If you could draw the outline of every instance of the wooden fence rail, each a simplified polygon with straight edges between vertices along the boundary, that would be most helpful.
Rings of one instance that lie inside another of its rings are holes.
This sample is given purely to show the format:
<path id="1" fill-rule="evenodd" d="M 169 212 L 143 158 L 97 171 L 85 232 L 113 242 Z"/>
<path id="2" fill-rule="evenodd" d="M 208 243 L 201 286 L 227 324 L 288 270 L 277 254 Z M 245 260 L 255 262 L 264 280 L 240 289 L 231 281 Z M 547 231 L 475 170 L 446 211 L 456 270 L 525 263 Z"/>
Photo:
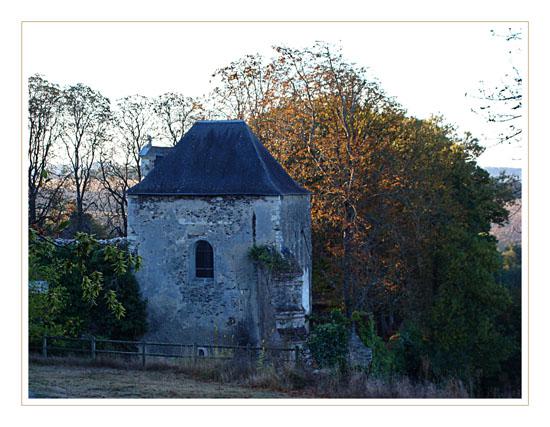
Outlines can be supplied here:
<path id="1" fill-rule="evenodd" d="M 268 358 L 277 355 L 281 359 L 296 363 L 300 359 L 301 349 L 297 346 L 293 348 L 226 345 L 175 343 L 140 341 L 101 339 L 92 336 L 84 338 L 77 338 L 58 336 L 44 336 L 42 342 L 42 356 L 47 358 L 53 351 L 71 353 L 88 353 L 91 359 L 95 360 L 98 354 L 134 356 L 141 360 L 141 365 L 145 367 L 147 358 L 161 357 L 166 358 L 180 358 L 197 360 L 202 359 L 232 359 L 238 355 L 245 356 L 251 361 L 261 357 Z M 156 348 L 172 348 L 176 350 L 165 354 L 160 350 L 152 351 Z M 134 347 L 135 349 L 130 348 L 120 349 L 106 348 L 105 344 L 111 347 L 121 346 Z M 60 345 L 64 343 L 73 343 L 73 346 Z M 82 343 L 81 347 L 74 347 L 75 343 Z"/>

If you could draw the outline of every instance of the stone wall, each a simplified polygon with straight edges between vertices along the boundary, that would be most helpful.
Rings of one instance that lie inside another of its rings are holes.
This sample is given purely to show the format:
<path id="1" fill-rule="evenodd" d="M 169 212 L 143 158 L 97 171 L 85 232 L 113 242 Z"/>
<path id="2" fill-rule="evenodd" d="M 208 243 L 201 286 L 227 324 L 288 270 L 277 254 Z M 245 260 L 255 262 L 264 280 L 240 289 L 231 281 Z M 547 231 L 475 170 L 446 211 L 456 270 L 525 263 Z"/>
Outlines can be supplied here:
<path id="1" fill-rule="evenodd" d="M 304 342 L 307 331 L 307 324 L 306 313 L 302 297 L 302 273 L 298 272 L 281 274 L 270 271 L 258 265 L 258 303 L 260 334 L 263 343 L 267 346 L 293 346 Z"/>
<path id="2" fill-rule="evenodd" d="M 281 201 L 281 227 L 282 237 L 285 246 L 292 254 L 302 269 L 302 275 L 301 280 L 303 285 L 302 290 L 302 297 L 304 309 L 307 315 L 311 314 L 312 299 L 311 287 L 312 259 L 310 201 L 308 196 L 284 196 Z"/>
<path id="3" fill-rule="evenodd" d="M 312 262 L 306 253 L 310 244 L 309 196 L 301 196 L 294 199 L 275 197 L 156 197 L 130 196 L 128 210 L 128 239 L 144 261 L 137 276 L 143 295 L 148 301 L 148 312 L 150 331 L 146 339 L 179 342 L 213 343 L 218 344 L 243 342 L 243 338 L 253 344 L 260 343 L 264 338 L 260 325 L 265 305 L 261 304 L 263 290 L 259 285 L 257 268 L 247 255 L 253 244 L 265 244 L 296 251 L 305 275 L 308 279 L 307 292 L 301 287 L 301 294 L 306 296 L 303 305 L 310 305 L 309 279 Z M 196 278 L 194 268 L 194 249 L 198 240 L 206 240 L 212 245 L 214 253 L 214 278 Z M 304 237 L 299 241 L 294 241 L 303 231 Z M 308 208 L 304 213 L 299 208 Z"/>
<path id="4" fill-rule="evenodd" d="M 364 345 L 363 343 L 357 334 L 354 327 L 349 338 L 348 349 L 348 353 L 349 363 L 352 368 L 356 368 L 367 369 L 372 361 L 372 349 Z"/>

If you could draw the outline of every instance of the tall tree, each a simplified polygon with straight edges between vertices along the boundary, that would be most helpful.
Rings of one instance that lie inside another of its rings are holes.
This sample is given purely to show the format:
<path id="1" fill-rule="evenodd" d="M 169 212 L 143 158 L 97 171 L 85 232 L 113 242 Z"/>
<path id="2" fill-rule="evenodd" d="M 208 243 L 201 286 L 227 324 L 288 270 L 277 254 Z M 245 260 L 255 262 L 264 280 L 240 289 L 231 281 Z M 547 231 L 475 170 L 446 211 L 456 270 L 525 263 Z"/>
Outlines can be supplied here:
<path id="1" fill-rule="evenodd" d="M 387 150 L 392 127 L 403 116 L 399 106 L 386 96 L 376 82 L 368 78 L 366 70 L 348 64 L 339 51 L 324 44 L 317 44 L 312 48 L 299 51 L 287 48 L 276 48 L 279 56 L 276 60 L 277 74 L 280 80 L 278 92 L 287 94 L 287 102 L 279 101 L 279 106 L 287 110 L 285 132 L 272 138 L 272 145 L 283 145 L 288 138 L 292 148 L 283 161 L 310 188 L 318 195 L 314 201 L 313 214 L 317 229 L 333 230 L 336 246 L 327 249 L 340 260 L 342 293 L 345 310 L 348 317 L 358 306 L 357 286 L 359 281 L 354 254 L 359 254 L 359 247 L 367 254 L 373 239 L 359 240 L 359 229 L 369 230 L 366 236 L 373 237 L 377 227 L 382 225 L 382 221 L 376 221 L 368 205 L 377 198 L 383 197 L 387 190 L 378 186 L 379 192 L 375 191 L 382 171 L 371 161 Z M 362 276 L 367 283 L 378 280 L 372 268 Z M 372 201 L 366 204 L 365 188 L 371 188 Z M 293 127 L 291 137 L 288 131 L 289 125 Z M 300 164 L 307 166 L 300 171 Z"/>
<path id="2" fill-rule="evenodd" d="M 259 133 L 262 124 L 259 119 L 264 118 L 267 111 L 274 106 L 270 104 L 275 101 L 274 92 L 277 82 L 274 74 L 275 64 L 267 62 L 260 54 L 248 55 L 223 67 L 216 70 L 212 77 L 217 83 L 213 91 L 213 108 L 217 114 L 227 119 L 236 119 L 245 120 Z"/>
<path id="3" fill-rule="evenodd" d="M 42 230 L 48 221 L 56 222 L 59 211 L 58 206 L 62 200 L 65 177 L 56 173 L 53 161 L 57 153 L 61 128 L 61 122 L 62 92 L 58 86 L 51 83 L 39 75 L 29 77 L 29 115 L 28 180 L 28 196 L 29 200 L 28 213 L 29 225 Z"/>
<path id="4" fill-rule="evenodd" d="M 98 178 L 104 191 L 100 196 L 102 209 L 107 216 L 107 223 L 110 233 L 115 233 L 121 237 L 127 235 L 127 190 L 139 181 L 138 166 L 135 165 L 132 153 L 119 146 L 113 146 L 103 150 L 100 154 L 99 159 Z"/>
<path id="5" fill-rule="evenodd" d="M 75 194 L 75 231 L 88 231 L 85 219 L 85 213 L 88 207 L 87 202 L 87 197 L 93 177 L 94 167 L 97 163 L 100 150 L 108 138 L 108 131 L 111 115 L 109 100 L 98 92 L 82 84 L 78 84 L 64 89 L 63 98 L 63 126 L 62 137 L 71 172 L 70 176 Z"/>
<path id="6" fill-rule="evenodd" d="M 170 92 L 162 95 L 157 98 L 154 103 L 154 111 L 158 119 L 159 135 L 173 145 L 175 145 L 180 141 L 184 134 L 195 121 L 204 117 L 204 112 L 202 104 L 196 99 L 191 97 L 187 97 L 182 94 Z"/>
<path id="7" fill-rule="evenodd" d="M 114 113 L 115 138 L 122 147 L 117 151 L 123 158 L 123 167 L 126 167 L 128 161 L 132 162 L 132 170 L 136 172 L 139 180 L 141 180 L 140 161 L 140 151 L 154 132 L 153 102 L 144 96 L 136 95 L 123 98 L 117 101 L 117 107 Z"/>

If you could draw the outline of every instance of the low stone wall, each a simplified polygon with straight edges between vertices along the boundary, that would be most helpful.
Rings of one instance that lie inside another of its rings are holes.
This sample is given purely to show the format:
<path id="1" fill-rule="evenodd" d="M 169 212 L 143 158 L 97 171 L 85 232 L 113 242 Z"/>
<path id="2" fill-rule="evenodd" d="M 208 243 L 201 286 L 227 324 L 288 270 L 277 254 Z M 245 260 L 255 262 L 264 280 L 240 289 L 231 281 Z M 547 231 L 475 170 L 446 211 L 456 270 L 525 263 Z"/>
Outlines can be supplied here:
<path id="1" fill-rule="evenodd" d="M 100 245 L 112 245 L 119 246 L 129 244 L 129 240 L 125 237 L 117 237 L 119 238 L 105 239 L 99 239 L 97 240 Z M 53 240 L 54 244 L 60 246 L 64 246 L 72 244 L 76 242 L 76 239 L 67 239 L 57 238 Z"/>

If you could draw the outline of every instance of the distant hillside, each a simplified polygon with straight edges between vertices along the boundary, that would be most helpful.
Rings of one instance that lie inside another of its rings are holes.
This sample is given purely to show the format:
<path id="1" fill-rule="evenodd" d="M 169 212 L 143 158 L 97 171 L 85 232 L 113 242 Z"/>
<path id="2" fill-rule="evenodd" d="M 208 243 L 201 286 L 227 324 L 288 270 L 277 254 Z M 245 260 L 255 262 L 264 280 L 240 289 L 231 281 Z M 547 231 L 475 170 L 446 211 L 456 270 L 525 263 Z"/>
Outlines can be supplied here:
<path id="1" fill-rule="evenodd" d="M 485 167 L 484 169 L 488 171 L 490 175 L 494 177 L 498 176 L 503 172 L 507 175 L 515 176 L 519 178 L 518 189 L 518 199 L 512 204 L 508 206 L 509 214 L 509 222 L 503 226 L 493 225 L 490 232 L 498 239 L 498 246 L 501 251 L 509 245 L 516 244 L 521 244 L 521 192 L 522 170 L 521 168 L 498 167 Z"/>
<path id="2" fill-rule="evenodd" d="M 509 214 L 509 222 L 502 226 L 500 226 L 493 224 L 491 230 L 491 234 L 497 238 L 498 242 L 498 246 L 500 250 L 504 250 L 507 246 L 515 244 L 521 244 L 521 225 L 522 220 L 521 209 L 521 200 L 517 199 L 512 205 L 508 206 Z"/>
<path id="3" fill-rule="evenodd" d="M 520 180 L 521 182 L 522 178 L 522 170 L 521 168 L 499 167 L 485 167 L 484 169 L 488 171 L 491 176 L 498 176 L 503 172 L 509 175 L 517 176 Z"/>

